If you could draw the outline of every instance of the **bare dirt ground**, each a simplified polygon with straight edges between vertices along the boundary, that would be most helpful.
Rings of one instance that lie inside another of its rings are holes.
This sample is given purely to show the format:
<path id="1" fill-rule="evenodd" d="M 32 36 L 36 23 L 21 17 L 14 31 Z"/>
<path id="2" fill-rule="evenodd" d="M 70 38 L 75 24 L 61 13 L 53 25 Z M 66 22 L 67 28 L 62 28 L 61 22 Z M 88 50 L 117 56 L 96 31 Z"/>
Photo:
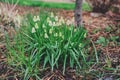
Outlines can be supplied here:
<path id="1" fill-rule="evenodd" d="M 120 19 L 120 15 L 118 14 L 114 14 L 110 12 L 109 12 L 106 14 L 101 14 L 97 16 L 93 15 L 93 13 L 91 12 L 83 12 L 83 18 L 84 26 L 88 32 L 88 33 L 87 37 L 91 39 L 95 44 L 96 42 L 100 36 L 104 36 L 103 37 L 107 38 L 112 35 L 114 36 L 120 36 L 120 32 L 118 30 L 120 29 L 119 27 L 120 23 L 116 20 Z M 109 55 L 110 59 L 114 64 L 112 65 L 116 66 L 120 64 L 120 47 L 116 45 L 115 46 L 112 42 L 110 43 L 105 47 L 101 47 L 101 45 L 95 45 L 98 51 L 99 50 L 101 54 L 102 55 L 100 55 L 102 59 L 103 59 L 105 55 Z M 3 53 L 5 49 L 5 46 L 4 45 L 0 45 L 0 77 L 5 77 L 9 75 L 9 76 L 13 74 L 12 70 L 8 68 L 6 63 L 4 62 L 6 62 L 6 58 L 4 56 L 5 53 Z M 28 7 L 22 6 L 18 6 L 17 5 L 16 10 L 18 10 L 18 14 L 20 15 L 24 15 L 29 13 L 33 14 L 37 14 L 43 9 L 36 7 Z M 55 12 L 58 16 L 62 16 L 66 19 L 71 19 L 75 16 L 74 15 L 73 11 L 60 9 L 47 9 L 46 7 L 46 11 L 50 11 Z M 113 29 L 108 32 L 105 31 L 105 30 L 107 26 L 112 26 L 110 27 Z M 71 80 L 81 80 L 80 78 L 78 79 L 77 78 L 73 79 L 71 78 Z M 90 50 L 91 52 L 93 49 L 93 47 L 91 47 Z M 120 37 L 119 37 L 118 42 L 120 42 Z M 70 80 L 70 78 L 68 79 L 69 80 Z M 88 79 L 91 80 L 93 79 Z M 12 7 L 11 5 L 10 7 Z"/>

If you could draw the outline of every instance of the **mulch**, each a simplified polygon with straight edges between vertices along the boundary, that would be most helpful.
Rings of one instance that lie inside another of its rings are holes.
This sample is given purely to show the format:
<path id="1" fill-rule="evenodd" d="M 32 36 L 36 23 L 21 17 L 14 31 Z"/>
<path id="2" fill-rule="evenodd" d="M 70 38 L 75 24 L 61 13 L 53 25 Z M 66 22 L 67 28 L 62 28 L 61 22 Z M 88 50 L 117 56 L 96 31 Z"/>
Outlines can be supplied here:
<path id="1" fill-rule="evenodd" d="M 84 12 L 83 10 L 83 21 L 85 29 L 89 32 L 88 33 L 87 38 L 91 39 L 91 41 L 93 41 L 95 45 L 97 50 L 99 50 L 101 59 L 103 60 L 101 61 L 105 61 L 101 58 L 107 55 L 108 57 L 109 55 L 109 57 L 112 62 L 114 67 L 118 66 L 120 63 L 120 46 L 116 45 L 115 43 L 111 42 L 106 46 L 102 47 L 100 44 L 96 44 L 96 42 L 100 36 L 107 38 L 106 39 L 111 37 L 109 36 L 119 36 L 118 40 L 115 41 L 120 42 L 120 15 L 118 14 L 113 13 L 109 11 L 108 13 L 104 14 L 93 13 L 91 12 Z M 6 59 L 4 55 L 5 53 L 5 49 L 6 49 L 4 44 L 0 44 L 0 78 L 1 76 L 4 77 L 8 76 L 6 75 L 9 70 L 6 69 L 9 68 L 6 63 L 2 64 L 4 62 L 6 62 Z M 30 13 L 33 14 L 38 14 L 41 10 L 42 12 L 43 8 L 36 7 L 20 6 L 16 6 L 15 10 L 18 10 L 18 14 L 22 16 Z M 68 20 L 73 18 L 74 16 L 74 11 L 70 10 L 56 9 L 51 9 L 45 8 L 44 10 L 48 11 L 48 12 L 50 11 L 55 12 L 58 16 L 62 16 L 66 19 L 68 19 Z M 63 75 L 58 71 L 60 70 L 58 70 L 53 73 L 51 73 L 46 77 L 47 76 L 43 77 L 46 79 L 43 80 L 48 80 L 47 78 L 48 78 L 48 76 L 51 76 L 51 79 L 49 79 L 50 80 L 54 80 L 55 78 L 53 77 L 56 77 L 57 80 L 62 80 L 63 77 Z M 69 77 L 63 79 L 68 80 L 81 80 L 80 78 L 78 79 L 76 78 L 74 79 L 74 74 L 73 76 L 72 74 L 73 78 L 70 79 Z M 106 27 L 110 27 L 113 29 L 109 31 L 107 31 L 109 32 L 105 31 Z M 90 50 L 91 52 L 93 49 L 93 47 L 91 47 Z M 8 6 L 10 7 L 14 6 L 12 5 Z M 86 79 L 89 80 L 93 80 L 91 79 Z M 97 14 L 97 16 L 95 15 Z M 32 80 L 31 78 L 30 80 Z"/>

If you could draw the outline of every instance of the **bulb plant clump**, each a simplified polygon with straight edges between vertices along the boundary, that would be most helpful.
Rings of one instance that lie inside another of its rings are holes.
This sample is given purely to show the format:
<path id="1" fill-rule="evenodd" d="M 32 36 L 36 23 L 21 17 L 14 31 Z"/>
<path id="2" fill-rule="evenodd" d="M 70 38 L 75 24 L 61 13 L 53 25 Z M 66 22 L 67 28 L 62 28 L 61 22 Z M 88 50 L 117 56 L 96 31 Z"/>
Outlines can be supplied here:
<path id="1" fill-rule="evenodd" d="M 15 46 L 11 46 L 8 41 L 8 46 L 10 53 L 8 57 L 10 58 L 10 61 L 8 61 L 18 65 L 12 65 L 20 69 L 24 69 L 22 73 L 25 73 L 24 78 L 31 76 L 37 76 L 39 74 L 39 70 L 42 69 L 44 70 L 45 69 L 48 67 L 52 68 L 51 69 L 51 71 L 53 71 L 57 68 L 58 69 L 62 67 L 63 75 L 65 72 L 67 67 L 70 66 L 70 67 L 76 69 L 74 68 L 80 69 L 86 66 L 83 65 L 87 65 L 87 63 L 86 58 L 88 57 L 87 50 L 85 50 L 85 47 L 88 42 L 88 40 L 86 40 L 86 35 L 87 33 L 85 29 L 81 28 L 74 28 L 74 26 L 72 25 L 66 25 L 64 19 L 61 17 L 55 16 L 52 12 L 49 16 L 44 14 L 40 14 L 40 16 L 29 16 L 28 19 L 28 27 L 19 33 L 15 39 L 16 44 L 13 45 Z M 11 58 L 14 56 L 16 58 Z M 16 63 L 19 62 L 19 64 Z M 34 72 L 34 75 L 33 74 Z"/>

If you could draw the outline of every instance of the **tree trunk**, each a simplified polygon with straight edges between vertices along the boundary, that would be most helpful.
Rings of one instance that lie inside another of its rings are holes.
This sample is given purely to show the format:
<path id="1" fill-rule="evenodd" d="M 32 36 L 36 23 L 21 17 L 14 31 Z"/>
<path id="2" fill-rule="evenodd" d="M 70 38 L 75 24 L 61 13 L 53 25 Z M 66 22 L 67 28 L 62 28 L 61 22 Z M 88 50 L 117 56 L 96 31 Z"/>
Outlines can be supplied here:
<path id="1" fill-rule="evenodd" d="M 83 0 L 76 0 L 75 11 L 75 26 L 77 27 L 81 27 L 82 25 L 82 4 Z"/>

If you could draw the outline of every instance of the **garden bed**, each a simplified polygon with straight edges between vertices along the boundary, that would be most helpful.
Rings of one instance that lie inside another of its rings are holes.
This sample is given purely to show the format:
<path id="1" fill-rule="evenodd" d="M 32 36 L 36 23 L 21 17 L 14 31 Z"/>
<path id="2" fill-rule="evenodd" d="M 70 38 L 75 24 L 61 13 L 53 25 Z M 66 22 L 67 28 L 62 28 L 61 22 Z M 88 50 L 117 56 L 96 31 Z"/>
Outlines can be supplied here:
<path id="1" fill-rule="evenodd" d="M 90 12 L 83 12 L 83 20 L 85 29 L 89 32 L 88 33 L 87 38 L 91 40 L 91 45 L 89 49 L 90 52 L 88 53 L 91 54 L 94 50 L 94 48 L 95 47 L 99 56 L 99 58 L 100 64 L 96 64 L 90 69 L 93 70 L 97 70 L 101 72 L 102 73 L 106 72 L 107 73 L 106 75 L 101 77 L 101 78 L 103 77 L 110 78 L 112 75 L 113 79 L 112 77 L 113 80 L 114 76 L 117 76 L 117 79 L 120 75 L 119 69 L 120 59 L 120 32 L 119 25 L 120 27 L 119 21 L 116 21 L 119 19 L 120 15 L 109 13 L 105 15 L 106 14 L 98 14 Z M 35 7 L 28 7 L 18 6 L 17 5 L 16 10 L 18 10 L 18 14 L 22 17 L 24 15 L 29 14 L 27 13 L 36 14 L 34 15 L 39 14 L 39 12 L 44 10 L 47 12 L 53 12 L 57 15 L 61 17 L 61 16 L 67 20 L 73 21 L 74 14 L 72 10 L 56 9 L 41 8 Z M 2 71 L 0 74 L 0 78 L 4 79 L 9 76 L 13 76 L 14 75 L 16 79 L 19 78 L 19 77 L 15 75 L 19 73 L 15 71 L 10 67 L 6 64 L 7 60 L 5 57 L 6 51 L 5 42 L 4 44 L 0 44 L 0 71 Z M 70 69 L 68 68 L 65 73 L 67 74 L 65 75 L 61 74 L 61 71 L 59 70 L 55 70 L 53 73 L 47 74 L 50 70 L 49 68 L 44 72 L 43 76 L 45 80 L 49 80 L 50 77 L 54 77 L 50 80 L 57 78 L 55 79 L 62 80 L 60 79 L 71 80 L 80 80 L 85 77 L 81 75 L 78 75 L 80 76 L 75 75 L 74 69 Z M 98 79 L 98 77 L 96 78 L 90 75 L 89 74 L 86 78 L 86 80 Z M 115 71 L 115 68 L 119 68 L 118 69 L 116 73 L 114 73 L 110 71 Z M 103 66 L 106 68 L 108 69 L 103 69 Z M 92 41 L 94 44 L 94 46 L 93 48 Z M 30 80 L 35 80 L 31 78 L 30 78 Z M 89 58 L 90 58 L 89 56 L 88 60 L 89 62 Z M 72 22 L 71 22 L 71 23 L 75 24 Z M 13 6 L 8 6 L 11 7 Z M 108 58 L 108 62 L 107 60 Z M 110 60 L 110 64 L 109 62 Z M 107 67 L 105 67 L 106 65 Z"/>

